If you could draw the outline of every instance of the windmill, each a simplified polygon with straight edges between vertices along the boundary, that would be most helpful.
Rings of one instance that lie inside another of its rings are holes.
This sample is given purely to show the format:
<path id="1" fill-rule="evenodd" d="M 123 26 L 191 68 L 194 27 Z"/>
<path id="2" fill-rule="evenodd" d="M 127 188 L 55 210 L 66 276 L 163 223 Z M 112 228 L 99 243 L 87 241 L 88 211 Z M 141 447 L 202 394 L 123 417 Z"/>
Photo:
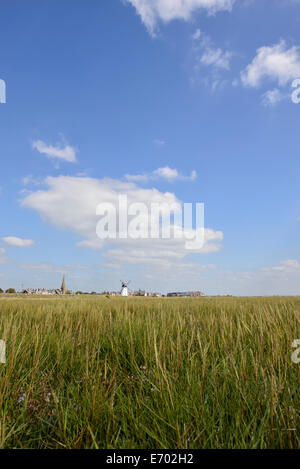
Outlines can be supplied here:
<path id="1" fill-rule="evenodd" d="M 126 282 L 121 280 L 122 287 L 121 290 L 121 296 L 128 297 L 128 286 L 130 282 L 131 281 Z"/>

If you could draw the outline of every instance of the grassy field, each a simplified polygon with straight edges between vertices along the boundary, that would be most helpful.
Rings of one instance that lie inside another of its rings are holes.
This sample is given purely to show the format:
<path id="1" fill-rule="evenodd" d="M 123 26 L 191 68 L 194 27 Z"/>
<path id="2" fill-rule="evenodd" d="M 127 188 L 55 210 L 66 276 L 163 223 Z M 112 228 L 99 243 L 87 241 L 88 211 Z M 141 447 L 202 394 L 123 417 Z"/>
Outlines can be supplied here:
<path id="1" fill-rule="evenodd" d="M 6 364 L 0 364 L 0 448 L 169 448 L 300 448 L 299 420 L 300 416 L 300 366 L 291 362 L 292 341 L 300 337 L 300 298 L 241 298 L 164 299 L 85 297 L 45 298 L 12 298 L 2 297 L 0 301 L 0 338 L 7 343 Z"/>

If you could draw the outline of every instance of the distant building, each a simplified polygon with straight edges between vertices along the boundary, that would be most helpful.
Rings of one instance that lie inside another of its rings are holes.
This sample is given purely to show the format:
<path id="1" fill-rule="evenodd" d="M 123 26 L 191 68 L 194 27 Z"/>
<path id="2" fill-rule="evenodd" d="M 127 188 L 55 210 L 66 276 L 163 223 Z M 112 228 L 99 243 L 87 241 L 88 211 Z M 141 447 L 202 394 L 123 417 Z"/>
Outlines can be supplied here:
<path id="1" fill-rule="evenodd" d="M 147 294 L 146 291 L 139 289 L 139 290 L 132 293 L 132 296 L 144 297 L 148 295 Z"/>
<path id="2" fill-rule="evenodd" d="M 169 293 L 168 292 L 167 297 L 204 297 L 205 295 L 205 294 L 199 291 L 189 291 L 187 292 L 175 292 Z"/>
<path id="3" fill-rule="evenodd" d="M 38 289 L 26 289 L 20 292 L 23 294 L 32 295 L 57 295 L 61 294 L 61 290 L 56 290 Z"/>
<path id="4" fill-rule="evenodd" d="M 58 295 L 73 294 L 73 292 L 66 289 L 65 276 L 63 276 L 61 287 L 60 289 L 49 289 L 49 290 L 44 288 L 30 289 L 32 288 L 26 289 L 21 291 L 22 294 L 31 295 Z"/>

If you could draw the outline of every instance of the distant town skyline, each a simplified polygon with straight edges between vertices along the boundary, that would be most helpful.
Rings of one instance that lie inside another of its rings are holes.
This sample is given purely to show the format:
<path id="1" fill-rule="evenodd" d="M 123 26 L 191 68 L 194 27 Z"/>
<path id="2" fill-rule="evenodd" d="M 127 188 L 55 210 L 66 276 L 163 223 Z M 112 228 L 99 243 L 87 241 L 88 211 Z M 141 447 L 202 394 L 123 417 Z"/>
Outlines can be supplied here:
<path id="1" fill-rule="evenodd" d="M 40 1 L 2 0 L 0 8 L 2 23 L 0 34 L 1 53 L 0 64 L 0 152 L 1 158 L 0 203 L 2 216 L 0 232 L 0 287 L 57 289 L 64 274 L 68 288 L 74 291 L 119 290 L 120 278 L 130 278 L 136 289 L 166 293 L 174 291 L 202 291 L 209 295 L 300 295 L 300 174 L 299 141 L 300 107 L 298 103 L 300 76 L 300 3 L 292 0 L 221 0 L 176 2 L 140 0 L 80 1 L 48 0 Z M 126 194 L 130 203 L 205 203 L 205 244 L 194 252 L 189 252 L 180 239 L 120 239 L 100 240 L 96 233 L 98 203 L 115 203 L 121 194 Z"/>

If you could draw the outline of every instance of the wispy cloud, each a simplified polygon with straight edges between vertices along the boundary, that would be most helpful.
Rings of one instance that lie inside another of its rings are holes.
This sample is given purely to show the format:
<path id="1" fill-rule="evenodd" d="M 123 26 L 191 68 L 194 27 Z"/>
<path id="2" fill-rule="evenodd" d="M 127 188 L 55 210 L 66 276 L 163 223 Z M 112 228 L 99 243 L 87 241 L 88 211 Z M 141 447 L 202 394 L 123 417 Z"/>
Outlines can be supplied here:
<path id="1" fill-rule="evenodd" d="M 198 44 L 195 48 L 196 51 L 201 52 L 198 56 L 198 62 L 204 65 L 223 69 L 228 70 L 230 69 L 230 61 L 232 57 L 233 53 L 230 51 L 225 51 L 220 48 L 216 48 L 213 43 L 211 39 L 208 35 L 204 33 L 198 28 L 193 35 L 193 40 Z"/>
<path id="2" fill-rule="evenodd" d="M 75 148 L 69 145 L 68 144 L 64 146 L 60 144 L 52 145 L 48 144 L 41 140 L 36 140 L 32 144 L 33 149 L 36 149 L 39 153 L 44 154 L 50 158 L 52 158 L 66 161 L 67 162 L 76 163 L 76 152 Z"/>
<path id="3" fill-rule="evenodd" d="M 29 239 L 22 239 L 18 237 L 13 236 L 9 236 L 7 237 L 3 237 L 2 240 L 4 242 L 8 245 L 10 246 L 19 247 L 29 247 L 35 244 L 33 240 Z"/>
<path id="4" fill-rule="evenodd" d="M 22 180 L 22 181 L 25 186 L 28 185 L 39 186 L 41 183 L 40 179 L 35 178 L 31 175 L 26 175 Z"/>
<path id="5" fill-rule="evenodd" d="M 300 274 L 300 263 L 295 259 L 287 259 L 289 260 L 281 261 L 280 264 L 272 267 L 263 268 L 262 270 L 263 272 L 284 273 L 292 273 L 299 272 Z"/>
<path id="6" fill-rule="evenodd" d="M 222 87 L 226 81 L 223 77 L 223 73 L 229 71 L 231 67 L 231 60 L 234 54 L 232 51 L 216 47 L 210 36 L 203 32 L 198 28 L 192 36 L 193 42 L 193 71 L 192 82 L 198 81 L 198 75 L 202 81 L 210 85 L 213 91 L 218 87 Z M 201 72 L 205 70 L 205 75 Z"/>
<path id="7" fill-rule="evenodd" d="M 200 38 L 201 34 L 201 30 L 198 28 L 197 28 L 193 35 L 192 34 L 192 38 L 195 40 L 198 40 Z"/>
<path id="8" fill-rule="evenodd" d="M 3 264 L 7 262 L 6 254 L 6 250 L 4 248 L 0 248 L 0 264 Z"/>
<path id="9" fill-rule="evenodd" d="M 154 145 L 155 144 L 159 146 L 163 146 L 167 143 L 162 139 L 155 139 L 154 141 Z"/>
<path id="10" fill-rule="evenodd" d="M 269 90 L 262 95 L 262 104 L 265 106 L 274 106 L 281 101 L 287 98 L 288 95 L 284 93 L 277 88 L 276 88 L 272 90 Z"/>
<path id="11" fill-rule="evenodd" d="M 74 271 L 78 271 L 87 270 L 88 268 L 87 266 L 81 265 L 72 265 L 70 264 L 62 266 L 56 266 L 53 264 L 49 262 L 40 262 L 36 263 L 26 263 L 20 264 L 20 268 L 24 270 L 37 271 L 35 272 L 44 273 L 51 273 L 66 274 Z"/>

